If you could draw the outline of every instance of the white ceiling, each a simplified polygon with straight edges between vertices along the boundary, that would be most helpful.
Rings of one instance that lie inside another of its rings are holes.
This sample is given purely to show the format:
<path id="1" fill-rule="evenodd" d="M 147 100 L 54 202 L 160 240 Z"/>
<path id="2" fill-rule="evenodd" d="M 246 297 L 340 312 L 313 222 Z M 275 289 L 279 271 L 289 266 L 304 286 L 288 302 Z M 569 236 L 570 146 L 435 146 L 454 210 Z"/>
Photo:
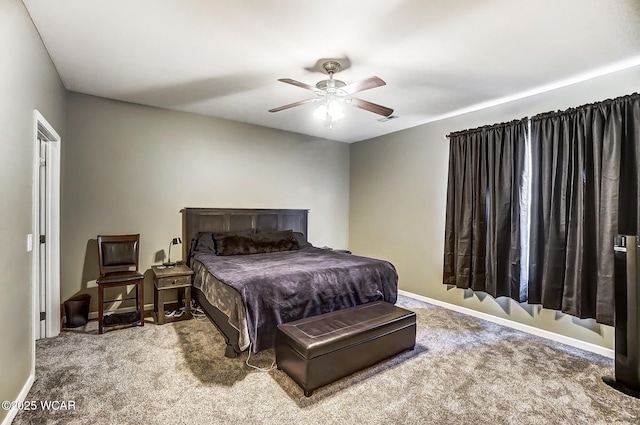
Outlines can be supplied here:
<path id="1" fill-rule="evenodd" d="M 345 142 L 358 141 L 416 126 L 488 102 L 551 85 L 605 68 L 640 64 L 640 0 L 323 0 L 23 0 L 65 85 L 68 90 L 112 99 L 213 116 Z M 339 58 L 347 68 L 335 76 L 348 84 L 375 75 L 386 81 L 387 85 L 358 93 L 356 97 L 395 109 L 396 119 L 379 123 L 381 116 L 349 106 L 339 124 L 330 129 L 311 114 L 318 104 L 307 104 L 276 113 L 266 112 L 272 108 L 315 96 L 311 92 L 276 80 L 287 77 L 312 85 L 327 76 L 313 69 L 321 58 Z"/>

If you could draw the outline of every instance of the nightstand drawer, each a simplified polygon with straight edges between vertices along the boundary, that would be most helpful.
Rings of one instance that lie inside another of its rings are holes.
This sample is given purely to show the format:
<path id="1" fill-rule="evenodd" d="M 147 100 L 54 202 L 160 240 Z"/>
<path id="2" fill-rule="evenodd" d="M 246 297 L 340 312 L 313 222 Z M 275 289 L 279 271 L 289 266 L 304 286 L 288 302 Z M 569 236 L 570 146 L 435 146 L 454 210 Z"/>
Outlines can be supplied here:
<path id="1" fill-rule="evenodd" d="M 189 285 L 191 284 L 191 275 L 185 276 L 170 276 L 157 279 L 157 287 L 160 288 Z"/>

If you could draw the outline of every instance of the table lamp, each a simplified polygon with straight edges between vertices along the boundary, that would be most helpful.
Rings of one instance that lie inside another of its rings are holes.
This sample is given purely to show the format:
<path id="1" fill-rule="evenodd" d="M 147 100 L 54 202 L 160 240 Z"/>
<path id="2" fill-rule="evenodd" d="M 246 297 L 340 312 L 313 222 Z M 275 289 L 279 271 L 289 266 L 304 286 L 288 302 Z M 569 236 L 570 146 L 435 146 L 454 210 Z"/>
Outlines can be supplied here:
<path id="1" fill-rule="evenodd" d="M 171 255 L 171 249 L 172 245 L 179 244 L 183 243 L 182 242 L 181 238 L 177 237 L 172 239 L 169 245 L 167 261 L 163 263 L 164 266 L 169 267 L 174 267 L 176 264 L 176 262 L 172 262 L 170 257 Z"/>

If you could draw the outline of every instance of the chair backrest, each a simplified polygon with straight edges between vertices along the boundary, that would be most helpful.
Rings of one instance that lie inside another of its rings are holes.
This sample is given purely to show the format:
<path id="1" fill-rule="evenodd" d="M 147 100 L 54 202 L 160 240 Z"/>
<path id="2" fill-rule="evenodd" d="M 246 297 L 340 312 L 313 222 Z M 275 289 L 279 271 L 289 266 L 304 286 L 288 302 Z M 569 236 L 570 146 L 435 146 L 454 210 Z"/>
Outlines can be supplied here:
<path id="1" fill-rule="evenodd" d="M 127 235 L 98 235 L 97 239 L 98 245 L 100 275 L 105 277 L 105 273 L 127 271 L 138 271 L 139 253 L 139 234 L 129 234 Z"/>

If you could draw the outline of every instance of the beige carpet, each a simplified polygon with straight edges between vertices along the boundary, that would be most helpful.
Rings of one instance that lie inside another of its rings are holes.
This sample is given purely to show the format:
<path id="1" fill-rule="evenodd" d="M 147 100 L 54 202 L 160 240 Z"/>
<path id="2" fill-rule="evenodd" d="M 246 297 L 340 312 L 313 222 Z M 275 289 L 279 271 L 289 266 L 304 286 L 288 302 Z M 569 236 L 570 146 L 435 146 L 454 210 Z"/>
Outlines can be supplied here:
<path id="1" fill-rule="evenodd" d="M 300 388 L 281 371 L 260 372 L 245 366 L 246 355 L 237 359 L 225 359 L 223 339 L 208 321 L 193 320 L 158 326 L 148 321 L 144 327 L 128 328 L 97 335 L 95 321 L 86 327 L 64 332 L 58 337 L 37 342 L 36 381 L 27 399 L 34 401 L 73 401 L 76 410 L 37 410 L 20 412 L 13 424 L 298 424 L 640 424 L 640 401 L 621 394 L 602 383 L 601 376 L 613 374 L 613 360 L 525 334 L 511 329 L 400 296 L 399 304 L 417 312 L 418 332 L 416 349 L 315 391 L 312 397 L 305 399 Z M 251 358 L 252 362 L 263 367 L 269 366 L 275 357 L 270 349 Z"/>

